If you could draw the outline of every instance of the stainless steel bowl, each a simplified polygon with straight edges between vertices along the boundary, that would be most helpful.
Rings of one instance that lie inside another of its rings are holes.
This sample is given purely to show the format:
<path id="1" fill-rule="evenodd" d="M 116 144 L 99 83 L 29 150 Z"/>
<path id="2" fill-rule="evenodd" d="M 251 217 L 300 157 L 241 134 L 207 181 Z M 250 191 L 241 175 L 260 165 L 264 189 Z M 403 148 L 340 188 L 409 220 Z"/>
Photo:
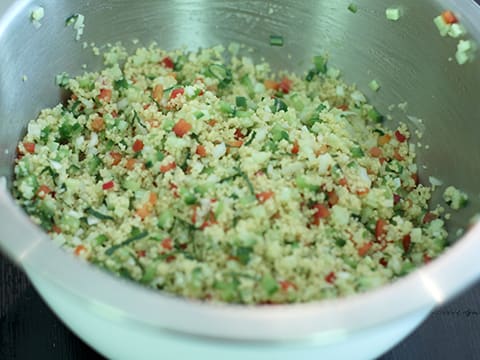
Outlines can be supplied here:
<path id="1" fill-rule="evenodd" d="M 88 69 L 99 68 L 102 60 L 83 48 L 83 41 L 94 42 L 99 45 L 119 41 L 133 49 L 132 39 L 139 39 L 142 45 L 156 40 L 161 47 L 172 49 L 185 45 L 191 49 L 235 41 L 253 47 L 253 57 L 265 57 L 276 69 L 307 70 L 312 55 L 328 52 L 332 64 L 342 69 L 346 80 L 357 84 L 383 112 L 387 113 L 389 105 L 408 101 L 408 114 L 424 119 L 426 130 L 419 149 L 420 177 L 425 183 L 430 175 L 466 190 L 473 200 L 466 210 L 453 214 L 450 228 L 455 235 L 457 227 L 465 227 L 479 204 L 479 190 L 476 177 L 479 173 L 480 145 L 477 134 L 480 129 L 480 60 L 460 66 L 453 59 L 456 48 L 456 40 L 440 37 L 432 19 L 446 9 L 454 10 L 469 33 L 468 37 L 480 44 L 480 8 L 472 1 L 436 0 L 358 1 L 359 11 L 355 14 L 347 10 L 350 0 L 272 1 L 175 0 L 165 1 L 142 0 L 70 1 L 45 0 L 40 3 L 28 0 L 0 2 L 0 176 L 7 178 L 7 188 L 0 190 L 0 239 L 3 250 L 28 271 L 49 280 L 63 291 L 88 304 L 97 304 L 114 311 L 116 316 L 128 322 L 202 336 L 228 339 L 266 341 L 328 338 L 334 334 L 345 334 L 383 324 L 446 301 L 473 282 L 480 274 L 477 257 L 480 252 L 480 224 L 475 225 L 457 241 L 452 235 L 452 246 L 438 259 L 400 280 L 371 292 L 338 300 L 298 305 L 251 307 L 228 305 L 214 305 L 191 301 L 160 293 L 118 279 L 72 258 L 56 248 L 43 232 L 31 223 L 9 194 L 16 143 L 20 139 L 28 121 L 36 116 L 39 110 L 59 103 L 60 93 L 53 80 L 56 74 L 63 71 L 73 74 L 82 72 L 81 64 L 88 64 Z M 65 26 L 65 19 L 75 13 L 85 14 L 85 33 L 80 41 L 75 41 L 73 29 Z M 31 9 L 41 4 L 46 12 L 38 30 L 29 21 Z M 390 6 L 401 7 L 404 16 L 397 22 L 387 21 L 384 10 Z M 269 34 L 283 34 L 285 47 L 270 47 Z M 377 93 L 368 92 L 367 83 L 376 78 L 383 88 Z M 397 121 L 409 121 L 402 111 L 393 114 Z M 29 81 L 21 81 L 24 74 Z"/>

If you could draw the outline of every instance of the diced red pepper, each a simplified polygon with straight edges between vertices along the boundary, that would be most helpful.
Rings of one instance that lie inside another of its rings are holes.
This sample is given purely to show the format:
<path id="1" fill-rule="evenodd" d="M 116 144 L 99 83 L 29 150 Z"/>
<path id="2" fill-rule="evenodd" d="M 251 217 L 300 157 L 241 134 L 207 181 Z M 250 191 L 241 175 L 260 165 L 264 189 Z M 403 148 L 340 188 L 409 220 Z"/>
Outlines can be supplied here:
<path id="1" fill-rule="evenodd" d="M 448 24 L 453 24 L 458 22 L 458 20 L 457 18 L 451 10 L 447 10 L 442 13 L 443 20 Z"/>
<path id="2" fill-rule="evenodd" d="M 395 130 L 395 136 L 397 140 L 401 143 L 405 142 L 407 138 L 406 137 L 406 136 L 402 134 L 398 129 L 396 132 Z"/>
<path id="3" fill-rule="evenodd" d="M 170 57 L 166 56 L 168 57 L 164 57 L 161 62 L 164 66 L 165 67 L 170 69 L 174 69 L 174 64 L 173 60 Z"/>
<path id="4" fill-rule="evenodd" d="M 24 141 L 23 146 L 26 152 L 33 154 L 35 151 L 35 143 L 31 142 L 25 142 Z"/>
<path id="5" fill-rule="evenodd" d="M 166 238 L 162 240 L 161 245 L 165 250 L 172 250 L 173 248 L 173 242 L 171 238 Z"/>
<path id="6" fill-rule="evenodd" d="M 331 284 L 333 284 L 335 282 L 336 278 L 336 276 L 334 272 L 330 272 L 326 277 L 325 275 L 325 281 Z"/>
<path id="7" fill-rule="evenodd" d="M 234 135 L 235 139 L 240 140 L 238 139 L 242 139 L 246 136 L 241 132 L 243 131 L 239 128 L 238 127 L 235 131 Z"/>
<path id="8" fill-rule="evenodd" d="M 339 185 L 344 186 L 348 186 L 348 183 L 346 178 L 341 178 L 339 181 Z"/>
<path id="9" fill-rule="evenodd" d="M 40 185 L 37 192 L 37 196 L 41 199 L 44 199 L 47 195 L 51 193 L 52 191 L 49 187 L 45 185 Z"/>
<path id="10" fill-rule="evenodd" d="M 160 166 L 160 171 L 163 173 L 165 173 L 176 168 L 176 164 L 175 162 L 171 162 L 171 163 L 164 165 Z"/>
<path id="11" fill-rule="evenodd" d="M 371 242 L 367 242 L 358 249 L 358 255 L 362 257 L 366 255 L 373 245 L 373 243 Z"/>
<path id="12" fill-rule="evenodd" d="M 387 233 L 387 225 L 388 225 L 387 221 L 386 221 L 382 219 L 378 219 L 376 224 L 375 231 L 375 237 L 378 242 L 380 242 L 384 241 Z"/>
<path id="13" fill-rule="evenodd" d="M 395 194 L 393 195 L 394 201 L 394 205 L 396 205 L 400 202 L 401 198 L 400 195 Z"/>
<path id="14" fill-rule="evenodd" d="M 434 214 L 430 212 L 427 212 L 424 217 L 423 219 L 423 223 L 426 224 L 430 223 L 431 222 L 436 219 L 437 219 L 437 215 Z"/>
<path id="15" fill-rule="evenodd" d="M 173 195 L 175 198 L 179 198 L 178 187 L 176 184 L 172 183 L 170 183 L 169 186 L 170 190 L 172 190 Z"/>
<path id="16" fill-rule="evenodd" d="M 58 226 L 54 224 L 52 227 L 52 229 L 51 229 L 54 233 L 59 234 L 62 232 L 62 229 Z"/>
<path id="17" fill-rule="evenodd" d="M 110 89 L 105 89 L 105 88 L 100 90 L 100 93 L 98 97 L 99 100 L 102 100 L 106 102 L 110 102 L 111 100 L 112 94 L 112 90 Z"/>
<path id="18" fill-rule="evenodd" d="M 111 151 L 110 154 L 111 158 L 112 156 L 113 162 L 112 160 L 112 165 L 118 165 L 122 159 L 122 155 L 121 154 L 117 152 Z"/>
<path id="19" fill-rule="evenodd" d="M 85 246 L 80 244 L 81 245 L 76 246 L 75 251 L 74 249 L 74 254 L 78 256 L 82 252 L 86 250 Z"/>
<path id="20" fill-rule="evenodd" d="M 185 135 L 192 129 L 192 125 L 183 119 L 181 119 L 174 125 L 173 130 L 174 134 L 175 133 L 177 137 L 182 137 Z"/>
<path id="21" fill-rule="evenodd" d="M 132 147 L 133 151 L 135 152 L 139 152 L 143 150 L 144 146 L 143 140 L 137 139 L 134 143 Z"/>
<path id="22" fill-rule="evenodd" d="M 169 99 L 174 99 L 180 95 L 183 95 L 185 90 L 183 89 L 185 88 L 175 88 L 177 89 L 173 89 L 171 92 Z"/>
<path id="23" fill-rule="evenodd" d="M 416 186 L 418 186 L 420 182 L 419 178 L 418 173 L 413 173 L 411 176 L 411 177 L 413 180 Z"/>
<path id="24" fill-rule="evenodd" d="M 140 258 L 145 257 L 146 255 L 146 251 L 144 250 L 140 250 L 136 252 L 137 256 Z"/>
<path id="25" fill-rule="evenodd" d="M 283 291 L 287 291 L 291 288 L 295 290 L 297 290 L 298 289 L 296 284 L 290 281 L 286 280 L 284 281 L 279 281 L 279 284 L 281 288 Z"/>
<path id="26" fill-rule="evenodd" d="M 425 264 L 428 264 L 432 259 L 431 257 L 426 254 L 423 255 L 423 260 Z"/>
<path id="27" fill-rule="evenodd" d="M 388 266 L 388 262 L 385 258 L 381 258 L 379 261 L 379 262 L 383 267 L 387 267 Z"/>
<path id="28" fill-rule="evenodd" d="M 264 203 L 269 199 L 273 197 L 274 196 L 274 192 L 272 191 L 267 191 L 263 192 L 256 194 L 256 197 L 259 202 L 263 204 Z"/>
<path id="29" fill-rule="evenodd" d="M 408 252 L 410 248 L 411 244 L 411 236 L 408 234 L 404 236 L 402 240 L 402 244 L 405 252 Z"/>
<path id="30" fill-rule="evenodd" d="M 339 109 L 343 111 L 347 111 L 349 108 L 350 107 L 346 104 L 341 105 L 337 106 L 337 109 Z"/>
<path id="31" fill-rule="evenodd" d="M 333 191 L 327 192 L 328 202 L 330 206 L 331 207 L 337 204 L 339 200 L 339 198 L 335 190 L 331 190 Z"/>
<path id="32" fill-rule="evenodd" d="M 330 214 L 328 207 L 324 206 L 326 205 L 316 203 L 318 204 L 313 205 L 312 209 L 315 209 L 315 213 L 313 215 L 313 220 L 312 224 L 315 225 L 319 225 L 321 219 L 324 219 L 331 215 Z"/>
<path id="33" fill-rule="evenodd" d="M 165 259 L 167 263 L 169 263 L 173 262 L 176 258 L 176 256 L 174 255 L 170 255 Z"/>
<path id="34" fill-rule="evenodd" d="M 205 146 L 201 145 L 198 145 L 196 149 L 196 154 L 200 156 L 200 157 L 204 157 L 207 156 L 207 152 Z"/>
<path id="35" fill-rule="evenodd" d="M 298 154 L 299 152 L 299 145 L 297 141 L 294 141 L 291 152 L 293 154 Z"/>
<path id="36" fill-rule="evenodd" d="M 282 91 L 284 94 L 288 94 L 290 92 L 292 84 L 292 80 L 291 80 L 286 77 L 284 77 L 278 84 L 278 90 Z"/>
<path id="37" fill-rule="evenodd" d="M 102 185 L 102 189 L 105 190 L 109 190 L 113 188 L 115 184 L 114 185 L 114 181 L 109 181 L 107 182 Z"/>

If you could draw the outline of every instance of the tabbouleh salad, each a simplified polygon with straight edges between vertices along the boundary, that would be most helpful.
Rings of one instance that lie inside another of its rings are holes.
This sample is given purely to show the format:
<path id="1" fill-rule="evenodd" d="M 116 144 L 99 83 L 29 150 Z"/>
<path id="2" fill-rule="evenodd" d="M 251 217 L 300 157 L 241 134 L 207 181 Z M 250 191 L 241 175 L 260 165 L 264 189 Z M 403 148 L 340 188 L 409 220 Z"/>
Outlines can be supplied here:
<path id="1" fill-rule="evenodd" d="M 75 77 L 61 74 L 56 81 L 72 94 L 66 103 L 42 111 L 37 119 L 29 123 L 26 136 L 19 144 L 15 171 L 14 194 L 27 213 L 66 250 L 104 268 L 154 288 L 190 298 L 248 304 L 304 302 L 339 297 L 371 289 L 402 276 L 439 255 L 445 247 L 447 235 L 439 208 L 428 209 L 432 189 L 419 183 L 415 161 L 415 146 L 408 141 L 410 134 L 405 123 L 391 131 L 382 125 L 383 117 L 362 93 L 338 79 L 338 72 L 327 68 L 327 57 L 315 56 L 311 70 L 304 77 L 285 72 L 272 73 L 267 63 L 254 63 L 250 58 L 237 56 L 238 46 L 232 46 L 228 62 L 223 46 L 188 53 L 180 50 L 167 52 L 153 45 L 128 55 L 122 47 L 115 47 L 105 54 L 105 69 Z"/>

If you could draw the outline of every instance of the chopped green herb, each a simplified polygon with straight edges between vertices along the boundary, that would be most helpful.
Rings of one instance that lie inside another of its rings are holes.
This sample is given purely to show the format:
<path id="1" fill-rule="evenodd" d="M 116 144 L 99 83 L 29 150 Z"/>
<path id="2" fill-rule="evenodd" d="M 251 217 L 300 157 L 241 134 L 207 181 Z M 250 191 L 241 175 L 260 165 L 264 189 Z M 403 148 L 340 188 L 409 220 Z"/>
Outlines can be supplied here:
<path id="1" fill-rule="evenodd" d="M 106 215 L 97 211 L 92 208 L 89 207 L 84 211 L 88 214 L 101 220 L 114 220 L 114 218 L 108 215 Z"/>
<path id="2" fill-rule="evenodd" d="M 131 237 L 127 239 L 121 243 L 116 245 L 114 245 L 105 251 L 105 254 L 109 256 L 111 255 L 120 248 L 124 246 L 128 245 L 133 242 L 144 238 L 148 236 L 148 232 L 144 231 L 131 236 Z"/>
<path id="3" fill-rule="evenodd" d="M 270 45 L 273 46 L 278 46 L 280 47 L 284 45 L 284 41 L 283 36 L 277 35 L 270 35 Z"/>
<path id="4" fill-rule="evenodd" d="M 348 7 L 348 10 L 353 13 L 357 13 L 358 9 L 358 6 L 356 4 L 352 3 L 350 3 Z"/>

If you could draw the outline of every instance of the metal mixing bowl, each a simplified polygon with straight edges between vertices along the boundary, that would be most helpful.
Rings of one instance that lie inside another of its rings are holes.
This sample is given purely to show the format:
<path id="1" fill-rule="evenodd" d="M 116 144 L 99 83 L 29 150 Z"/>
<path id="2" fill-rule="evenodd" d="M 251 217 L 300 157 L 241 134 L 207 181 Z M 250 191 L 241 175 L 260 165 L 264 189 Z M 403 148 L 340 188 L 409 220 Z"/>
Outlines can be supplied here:
<path id="1" fill-rule="evenodd" d="M 28 0 L 0 1 L 0 172 L 7 180 L 7 188 L 0 190 L 0 239 L 3 250 L 28 271 L 47 280 L 87 304 L 99 304 L 115 311 L 116 316 L 132 323 L 170 329 L 196 335 L 227 339 L 265 341 L 306 339 L 313 336 L 319 338 L 366 329 L 404 317 L 420 309 L 428 309 L 449 299 L 477 279 L 480 273 L 477 257 L 480 252 L 480 225 L 475 225 L 457 241 L 451 236 L 452 246 L 438 259 L 400 280 L 371 292 L 338 300 L 298 305 L 251 307 L 203 304 L 152 291 L 106 274 L 65 254 L 54 245 L 40 229 L 33 225 L 9 195 L 16 144 L 24 132 L 27 122 L 38 114 L 39 110 L 59 103 L 60 93 L 53 76 L 61 72 L 80 74 L 84 63 L 91 70 L 101 67 L 101 59 L 82 47 L 84 40 L 98 45 L 120 41 L 132 49 L 134 38 L 147 45 L 155 39 L 162 48 L 173 49 L 185 45 L 191 49 L 235 41 L 253 47 L 256 59 L 262 56 L 276 68 L 302 72 L 308 69 L 312 55 L 328 52 L 330 63 L 341 69 L 347 82 L 355 82 L 385 114 L 390 104 L 408 102 L 408 114 L 424 119 L 426 131 L 419 148 L 420 178 L 427 183 L 429 174 L 469 192 L 472 201 L 468 208 L 452 215 L 450 230 L 455 234 L 458 227 L 465 227 L 479 205 L 477 178 L 480 160 L 480 143 L 477 135 L 480 125 L 480 63 L 478 59 L 463 66 L 448 60 L 455 55 L 456 40 L 440 36 L 432 21 L 443 9 L 453 9 L 469 32 L 468 37 L 480 44 L 480 9 L 473 1 L 435 0 L 363 0 L 358 2 L 359 11 L 355 14 L 347 10 L 350 0 L 272 1 L 175 0 L 165 1 L 142 0 L 68 1 L 45 0 L 39 3 Z M 65 19 L 75 13 L 85 14 L 85 33 L 80 41 L 75 41 L 73 29 L 65 26 Z M 38 4 L 45 8 L 45 16 L 37 30 L 29 20 L 30 12 Z M 387 21 L 384 10 L 390 6 L 401 7 L 404 16 L 397 22 Z M 286 44 L 282 47 L 270 47 L 269 34 L 282 34 Z M 383 86 L 379 93 L 369 92 L 367 84 L 374 78 Z M 402 111 L 393 113 L 395 120 L 409 121 Z M 24 74 L 29 81 L 21 81 Z"/>

